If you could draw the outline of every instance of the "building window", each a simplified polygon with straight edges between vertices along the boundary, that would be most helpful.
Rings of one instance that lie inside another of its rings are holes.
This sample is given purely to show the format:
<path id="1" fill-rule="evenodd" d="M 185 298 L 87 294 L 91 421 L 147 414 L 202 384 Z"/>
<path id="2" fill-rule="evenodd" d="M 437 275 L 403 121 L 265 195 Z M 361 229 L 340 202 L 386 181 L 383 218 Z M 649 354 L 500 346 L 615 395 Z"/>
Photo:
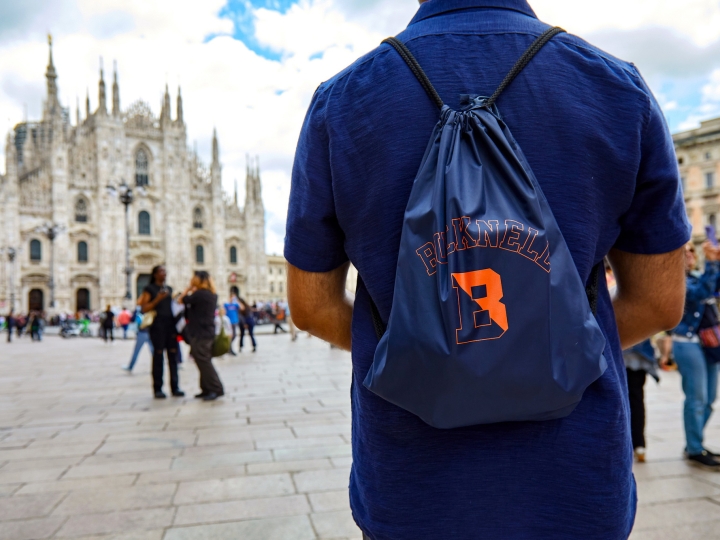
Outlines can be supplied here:
<path id="1" fill-rule="evenodd" d="M 274 283 L 271 282 L 270 285 L 270 292 L 273 293 L 274 293 Z"/>
<path id="2" fill-rule="evenodd" d="M 150 214 L 146 211 L 141 211 L 138 215 L 138 233 L 141 235 L 151 235 L 151 225 Z"/>
<path id="3" fill-rule="evenodd" d="M 686 179 L 683 175 L 680 179 L 681 181 L 681 186 L 683 193 L 686 189 Z"/>
<path id="4" fill-rule="evenodd" d="M 282 282 L 280 283 L 279 284 L 279 292 L 282 293 L 284 292 L 284 287 Z"/>
<path id="5" fill-rule="evenodd" d="M 711 152 L 706 152 L 705 155 L 705 160 L 710 160 L 712 159 L 712 155 Z"/>
<path id="6" fill-rule="evenodd" d="M 77 245 L 77 258 L 78 262 L 88 262 L 88 244 L 84 241 L 80 241 Z"/>
<path id="7" fill-rule="evenodd" d="M 30 243 L 30 261 L 42 261 L 42 246 L 40 241 L 36 239 L 32 239 Z"/>
<path id="8" fill-rule="evenodd" d="M 269 267 L 268 272 L 269 275 L 272 275 L 273 274 L 272 267 Z"/>
<path id="9" fill-rule="evenodd" d="M 679 165 L 683 165 L 684 162 L 684 158 L 679 156 L 677 160 Z"/>
<path id="10" fill-rule="evenodd" d="M 84 198 L 80 198 L 76 201 L 75 208 L 75 221 L 81 223 L 86 223 L 88 220 L 88 212 L 87 203 Z"/>
<path id="11" fill-rule="evenodd" d="M 237 264 L 237 250 L 235 246 L 231 246 L 229 255 L 230 263 L 232 264 Z"/>
<path id="12" fill-rule="evenodd" d="M 705 173 L 705 179 L 706 187 L 707 189 L 711 189 L 714 187 L 715 183 L 715 173 L 713 172 L 709 172 Z"/>
<path id="13" fill-rule="evenodd" d="M 149 173 L 148 175 L 149 167 L 148 158 L 146 153 L 143 149 L 139 149 L 136 154 L 135 159 L 135 164 L 136 174 L 135 174 L 137 186 L 149 186 Z"/>
<path id="14" fill-rule="evenodd" d="M 193 212 L 193 227 L 196 229 L 203 229 L 203 211 L 201 207 L 196 207 Z"/>
<path id="15" fill-rule="evenodd" d="M 200 264 L 204 264 L 204 249 L 202 245 L 197 245 L 196 248 L 196 263 Z"/>
<path id="16" fill-rule="evenodd" d="M 281 267 L 279 268 L 278 269 L 278 274 L 281 275 L 283 274 L 283 268 Z"/>

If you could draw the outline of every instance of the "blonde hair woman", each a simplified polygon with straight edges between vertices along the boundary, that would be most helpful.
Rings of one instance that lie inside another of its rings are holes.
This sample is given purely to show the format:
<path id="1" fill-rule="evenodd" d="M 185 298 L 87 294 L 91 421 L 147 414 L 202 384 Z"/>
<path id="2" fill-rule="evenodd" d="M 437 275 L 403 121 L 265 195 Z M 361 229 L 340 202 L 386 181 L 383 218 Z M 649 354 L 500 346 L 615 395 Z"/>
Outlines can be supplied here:
<path id="1" fill-rule="evenodd" d="M 185 304 L 187 324 L 185 335 L 191 347 L 190 353 L 194 359 L 200 372 L 200 383 L 201 393 L 194 397 L 208 401 L 212 401 L 225 394 L 223 386 L 212 363 L 212 352 L 215 335 L 215 313 L 217 305 L 217 297 L 214 284 L 209 274 L 204 271 L 199 271 L 194 274 L 189 286 L 178 301 Z"/>

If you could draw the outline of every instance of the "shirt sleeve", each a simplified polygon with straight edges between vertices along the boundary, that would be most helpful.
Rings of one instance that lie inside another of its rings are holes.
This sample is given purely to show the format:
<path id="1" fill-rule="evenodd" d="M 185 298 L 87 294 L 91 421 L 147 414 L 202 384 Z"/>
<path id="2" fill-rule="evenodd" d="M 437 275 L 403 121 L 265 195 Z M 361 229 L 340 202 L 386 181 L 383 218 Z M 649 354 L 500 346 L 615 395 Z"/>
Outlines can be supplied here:
<path id="1" fill-rule="evenodd" d="M 683 246 L 691 238 L 691 229 L 686 212 L 676 155 L 672 138 L 661 109 L 651 92 L 643 82 L 643 90 L 648 94 L 649 108 L 641 139 L 641 159 L 636 182 L 635 193 L 630 208 L 620 219 L 621 232 L 615 245 L 616 249 L 637 254 L 658 254 L 670 252 Z"/>
<path id="2" fill-rule="evenodd" d="M 336 214 L 330 162 L 330 140 L 327 127 L 327 90 L 322 86 L 315 92 L 304 122 L 296 151 L 292 175 L 292 181 L 288 212 L 284 254 L 287 261 L 304 271 L 313 272 L 329 272 L 349 260 L 343 247 L 345 238 Z"/>

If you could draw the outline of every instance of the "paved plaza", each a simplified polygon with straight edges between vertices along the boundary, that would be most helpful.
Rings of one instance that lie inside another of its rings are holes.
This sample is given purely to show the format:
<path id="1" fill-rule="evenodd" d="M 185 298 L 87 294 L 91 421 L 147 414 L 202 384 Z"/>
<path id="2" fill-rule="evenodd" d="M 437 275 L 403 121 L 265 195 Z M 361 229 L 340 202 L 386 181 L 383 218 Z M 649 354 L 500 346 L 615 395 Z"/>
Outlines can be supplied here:
<path id="1" fill-rule="evenodd" d="M 191 398 L 198 391 L 195 365 L 185 363 L 180 382 L 189 397 L 152 400 L 147 349 L 131 376 L 119 369 L 131 352 L 133 341 L 105 344 L 96 339 L 46 337 L 42 343 L 31 343 L 28 337 L 9 345 L 0 340 L 0 540 L 23 540 L 53 538 L 132 540 L 261 540 L 360 539 L 348 508 L 347 484 L 351 461 L 349 408 L 350 356 L 304 334 L 293 344 L 287 335 L 260 335 L 258 352 L 217 360 L 227 396 L 211 404 Z M 688 467 L 680 458 L 683 445 L 679 376 L 669 372 L 659 386 L 648 380 L 648 463 L 636 467 L 640 505 L 633 540 L 702 540 L 720 537 L 720 475 Z M 720 419 L 716 417 L 708 431 L 710 447 L 720 450 Z"/>

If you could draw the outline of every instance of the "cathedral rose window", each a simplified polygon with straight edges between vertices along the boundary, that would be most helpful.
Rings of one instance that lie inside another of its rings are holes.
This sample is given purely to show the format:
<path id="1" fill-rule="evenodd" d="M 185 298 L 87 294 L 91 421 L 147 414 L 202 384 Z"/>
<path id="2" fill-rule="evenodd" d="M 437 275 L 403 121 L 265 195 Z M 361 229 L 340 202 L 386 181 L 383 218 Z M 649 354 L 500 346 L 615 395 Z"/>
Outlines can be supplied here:
<path id="1" fill-rule="evenodd" d="M 148 158 L 146 153 L 143 149 L 139 149 L 136 154 L 135 159 L 135 166 L 136 172 L 135 177 L 137 186 L 149 186 L 149 174 L 148 176 L 149 167 Z"/>

